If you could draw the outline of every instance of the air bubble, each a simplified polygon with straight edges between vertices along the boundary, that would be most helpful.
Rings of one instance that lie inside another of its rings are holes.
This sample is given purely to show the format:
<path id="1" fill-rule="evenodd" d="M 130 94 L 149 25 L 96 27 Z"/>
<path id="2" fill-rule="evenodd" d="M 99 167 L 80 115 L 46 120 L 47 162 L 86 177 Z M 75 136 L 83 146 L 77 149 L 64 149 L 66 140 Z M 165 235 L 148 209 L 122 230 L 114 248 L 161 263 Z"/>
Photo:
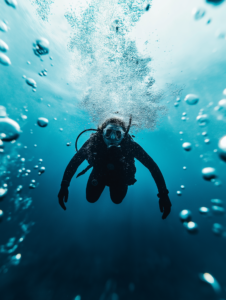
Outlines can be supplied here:
<path id="1" fill-rule="evenodd" d="M 48 54 L 49 52 L 49 42 L 48 40 L 44 38 L 41 38 L 35 41 L 37 42 L 34 45 L 33 52 L 34 50 L 35 55 L 39 56 Z"/>
<path id="2" fill-rule="evenodd" d="M 21 130 L 20 132 L 20 127 L 18 123 L 15 121 L 7 117 L 3 118 L 0 118 L 0 130 L 1 140 L 9 142 L 10 141 L 15 140 L 19 137 Z"/>
<path id="3" fill-rule="evenodd" d="M 182 195 L 182 192 L 181 191 L 177 191 L 177 195 L 180 196 Z"/>
<path id="4" fill-rule="evenodd" d="M 5 66 L 7 66 L 11 65 L 11 62 L 9 58 L 5 54 L 1 53 L 0 54 L 0 63 Z"/>
<path id="5" fill-rule="evenodd" d="M 38 87 L 37 86 L 35 80 L 32 79 L 32 78 L 28 78 L 27 77 L 26 82 L 28 85 L 33 87 L 34 88 Z"/>
<path id="6" fill-rule="evenodd" d="M 187 104 L 192 105 L 194 105 L 198 103 L 199 99 L 200 98 L 196 95 L 192 94 L 188 94 L 185 98 L 184 100 Z"/>
<path id="7" fill-rule="evenodd" d="M 199 20 L 204 17 L 205 13 L 205 10 L 200 8 L 201 9 L 196 8 L 195 7 L 192 11 L 193 16 L 195 20 Z"/>
<path id="8" fill-rule="evenodd" d="M 183 147 L 185 151 L 190 151 L 192 148 L 191 143 L 187 142 L 186 142 L 182 144 L 182 148 Z"/>
<path id="9" fill-rule="evenodd" d="M 2 200 L 6 195 L 8 191 L 8 189 L 6 188 L 0 188 L 0 200 Z"/>
<path id="10" fill-rule="evenodd" d="M 0 211 L 0 223 L 2 221 L 4 216 L 4 213 L 1 209 Z"/>
<path id="11" fill-rule="evenodd" d="M 207 125 L 209 122 L 209 118 L 207 114 L 203 114 L 202 116 L 202 114 L 198 116 L 197 117 L 196 119 L 199 125 L 199 126 L 203 127 Z"/>
<path id="12" fill-rule="evenodd" d="M 223 200 L 219 199 L 211 199 L 211 203 L 218 206 L 223 206 L 224 203 Z"/>
<path id="13" fill-rule="evenodd" d="M 5 32 L 9 31 L 8 30 L 7 25 L 2 21 L 0 21 L 0 31 Z"/>
<path id="14" fill-rule="evenodd" d="M 214 214 L 217 215 L 224 215 L 225 213 L 225 209 L 224 208 L 220 206 L 215 205 L 211 207 Z"/>
<path id="15" fill-rule="evenodd" d="M 214 223 L 212 228 L 212 232 L 217 236 L 221 236 L 223 233 L 224 229 L 222 225 L 218 223 Z"/>
<path id="16" fill-rule="evenodd" d="M 0 38 L 0 51 L 5 52 L 7 52 L 9 49 L 8 45 L 2 40 Z"/>
<path id="17" fill-rule="evenodd" d="M 40 174 L 39 175 L 45 172 L 45 167 L 44 166 L 40 168 L 39 171 Z"/>
<path id="18" fill-rule="evenodd" d="M 196 223 L 192 221 L 187 222 L 189 223 L 185 222 L 184 225 L 189 233 L 194 234 L 198 233 L 198 227 L 197 223 Z"/>
<path id="19" fill-rule="evenodd" d="M 39 119 L 38 117 L 37 124 L 41 127 L 46 127 L 47 126 L 49 121 L 48 120 L 48 119 L 41 117 Z"/>
<path id="20" fill-rule="evenodd" d="M 201 214 L 205 215 L 209 213 L 209 209 L 206 207 L 200 207 L 199 210 L 200 214 Z"/>
<path id="21" fill-rule="evenodd" d="M 204 168 L 202 170 L 202 174 L 204 179 L 210 181 L 211 179 L 215 179 L 217 177 L 215 168 L 209 167 Z"/>
<path id="22" fill-rule="evenodd" d="M 182 210 L 179 215 L 181 221 L 183 222 L 187 222 L 191 221 L 192 217 L 191 211 L 187 210 Z"/>
<path id="23" fill-rule="evenodd" d="M 15 0 L 5 0 L 6 4 L 14 8 L 15 10 L 17 6 L 17 1 Z"/>
<path id="24" fill-rule="evenodd" d="M 218 150 L 219 156 L 222 160 L 226 162 L 226 135 L 222 137 L 219 141 L 218 145 L 219 151 Z"/>

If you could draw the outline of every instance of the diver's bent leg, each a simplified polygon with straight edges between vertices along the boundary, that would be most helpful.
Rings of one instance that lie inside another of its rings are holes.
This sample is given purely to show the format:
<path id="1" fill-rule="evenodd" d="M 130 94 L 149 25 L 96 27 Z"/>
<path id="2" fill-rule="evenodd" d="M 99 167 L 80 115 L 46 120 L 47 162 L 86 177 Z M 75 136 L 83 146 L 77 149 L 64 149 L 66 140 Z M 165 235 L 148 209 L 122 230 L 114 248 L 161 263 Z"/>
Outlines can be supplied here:
<path id="1" fill-rule="evenodd" d="M 128 187 L 128 185 L 124 184 L 113 184 L 109 187 L 110 189 L 110 196 L 112 201 L 116 204 L 120 204 L 123 200 L 125 197 L 127 193 Z"/>
<path id="2" fill-rule="evenodd" d="M 105 187 L 105 184 L 102 179 L 101 181 L 100 179 L 97 180 L 95 175 L 93 171 L 92 171 L 88 180 L 88 181 L 86 189 L 86 198 L 88 202 L 93 203 L 97 201 L 101 195 Z"/>

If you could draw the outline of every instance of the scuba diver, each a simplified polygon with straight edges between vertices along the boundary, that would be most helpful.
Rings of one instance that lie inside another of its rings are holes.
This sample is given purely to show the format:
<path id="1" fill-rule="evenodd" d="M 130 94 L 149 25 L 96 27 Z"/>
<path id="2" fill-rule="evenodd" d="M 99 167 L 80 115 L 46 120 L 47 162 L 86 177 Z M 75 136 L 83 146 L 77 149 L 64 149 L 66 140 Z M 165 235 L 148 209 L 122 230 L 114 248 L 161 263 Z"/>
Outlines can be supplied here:
<path id="1" fill-rule="evenodd" d="M 114 117 L 108 119 L 99 126 L 98 129 L 88 129 L 80 133 L 76 140 L 75 147 L 77 152 L 66 167 L 58 196 L 60 206 L 66 211 L 65 203 L 68 199 L 68 189 L 71 180 L 80 164 L 86 159 L 90 163 L 88 167 L 77 175 L 77 177 L 81 176 L 88 170 L 93 167 L 93 169 L 89 177 L 86 189 L 86 198 L 88 202 L 93 203 L 97 201 L 104 190 L 105 186 L 109 186 L 111 200 L 116 204 L 120 204 L 126 195 L 129 185 L 133 185 L 136 181 L 135 176 L 136 170 L 134 158 L 138 160 L 151 172 L 158 189 L 159 206 L 160 210 L 163 214 L 161 219 L 165 219 L 169 214 L 171 210 L 171 204 L 165 182 L 162 174 L 158 166 L 139 144 L 137 144 L 129 134 L 132 118 L 130 118 L 128 128 L 122 119 Z M 89 130 L 94 130 L 97 132 L 92 134 L 90 138 L 86 141 L 78 152 L 77 143 L 81 134 Z"/>

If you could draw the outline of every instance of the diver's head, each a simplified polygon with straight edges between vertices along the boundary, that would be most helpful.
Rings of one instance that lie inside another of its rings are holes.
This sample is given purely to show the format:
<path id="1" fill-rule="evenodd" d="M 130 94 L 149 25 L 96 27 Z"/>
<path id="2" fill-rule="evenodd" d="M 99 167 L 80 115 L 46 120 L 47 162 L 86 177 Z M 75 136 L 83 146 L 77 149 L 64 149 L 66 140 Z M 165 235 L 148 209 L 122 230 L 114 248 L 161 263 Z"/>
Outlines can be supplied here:
<path id="1" fill-rule="evenodd" d="M 108 147 L 108 148 L 112 146 L 119 146 L 125 135 L 126 131 L 126 127 L 125 123 L 122 119 L 118 118 L 111 118 L 109 119 L 108 119 L 103 123 L 99 126 L 99 129 L 102 133 L 104 141 Z"/>

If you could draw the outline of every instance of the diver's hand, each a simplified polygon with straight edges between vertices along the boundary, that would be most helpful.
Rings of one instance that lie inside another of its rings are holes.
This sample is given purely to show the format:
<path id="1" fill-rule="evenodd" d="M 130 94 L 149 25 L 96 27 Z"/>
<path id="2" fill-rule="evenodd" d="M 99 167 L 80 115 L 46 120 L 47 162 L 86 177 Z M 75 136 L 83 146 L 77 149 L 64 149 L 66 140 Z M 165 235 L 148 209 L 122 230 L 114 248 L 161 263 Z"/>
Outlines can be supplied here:
<path id="1" fill-rule="evenodd" d="M 66 203 L 68 199 L 69 191 L 68 192 L 68 187 L 62 186 L 59 192 L 58 197 L 60 206 L 65 210 L 66 210 L 66 206 L 65 206 L 64 202 Z"/>
<path id="2" fill-rule="evenodd" d="M 172 205 L 170 200 L 168 196 L 169 195 L 163 195 L 165 196 L 160 196 L 159 202 L 160 212 L 162 212 L 163 213 L 162 218 L 162 219 L 166 219 L 166 217 L 170 214 L 171 208 Z"/>

